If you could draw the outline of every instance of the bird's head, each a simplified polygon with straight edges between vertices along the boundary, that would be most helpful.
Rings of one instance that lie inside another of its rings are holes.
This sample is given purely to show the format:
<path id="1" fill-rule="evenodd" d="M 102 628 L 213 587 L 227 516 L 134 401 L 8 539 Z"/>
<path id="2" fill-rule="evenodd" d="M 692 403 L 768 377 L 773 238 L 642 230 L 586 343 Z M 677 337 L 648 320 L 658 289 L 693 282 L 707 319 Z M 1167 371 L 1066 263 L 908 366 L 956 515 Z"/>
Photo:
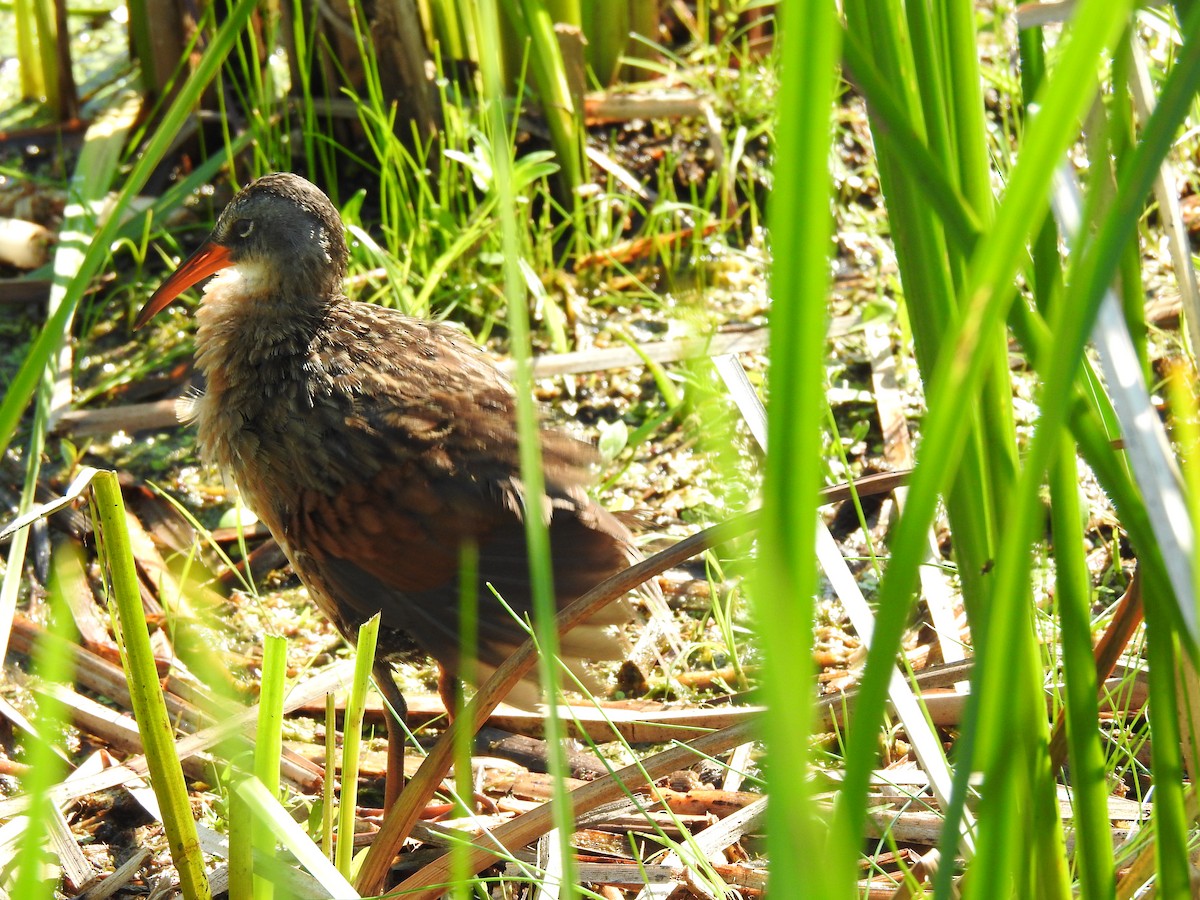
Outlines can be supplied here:
<path id="1" fill-rule="evenodd" d="M 322 302 L 339 296 L 348 254 L 340 215 L 323 192 L 305 179 L 290 173 L 275 173 L 256 180 L 239 193 L 222 212 L 209 238 L 156 290 L 137 317 L 134 327 L 139 329 L 183 291 L 225 268 L 240 268 L 248 280 L 263 282 L 281 302 L 313 301 Z"/>

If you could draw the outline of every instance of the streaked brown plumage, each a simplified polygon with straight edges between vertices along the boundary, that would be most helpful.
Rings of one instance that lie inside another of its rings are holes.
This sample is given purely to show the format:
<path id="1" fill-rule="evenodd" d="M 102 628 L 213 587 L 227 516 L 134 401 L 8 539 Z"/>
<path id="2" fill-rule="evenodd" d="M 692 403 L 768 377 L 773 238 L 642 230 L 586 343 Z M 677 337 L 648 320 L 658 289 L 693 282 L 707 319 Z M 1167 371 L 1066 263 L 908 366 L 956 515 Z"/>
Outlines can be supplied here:
<path id="1" fill-rule="evenodd" d="M 248 504 L 267 524 L 320 609 L 351 639 L 367 617 L 382 611 L 381 655 L 427 652 L 452 674 L 459 670 L 459 547 L 473 541 L 479 551 L 479 678 L 486 677 L 526 636 L 484 584 L 489 582 L 522 616 L 531 610 L 523 517 L 528 503 L 521 486 L 514 420 L 515 399 L 509 382 L 472 341 L 454 328 L 346 299 L 341 290 L 348 255 L 339 216 L 323 193 L 297 175 L 275 174 L 259 179 L 237 195 L 221 215 L 210 238 L 156 292 L 136 320 L 139 328 L 187 287 L 212 274 L 197 315 L 196 358 L 208 388 L 191 406 L 203 454 L 235 480 Z M 571 601 L 635 558 L 628 531 L 588 496 L 586 489 L 595 455 L 590 446 L 559 431 L 542 431 L 546 493 L 536 504 L 549 523 L 557 602 Z M 620 644 L 604 633 L 604 626 L 626 615 L 615 608 L 612 613 L 565 636 L 562 654 L 577 661 L 620 655 Z M 527 685 L 523 701 L 537 698 Z"/>

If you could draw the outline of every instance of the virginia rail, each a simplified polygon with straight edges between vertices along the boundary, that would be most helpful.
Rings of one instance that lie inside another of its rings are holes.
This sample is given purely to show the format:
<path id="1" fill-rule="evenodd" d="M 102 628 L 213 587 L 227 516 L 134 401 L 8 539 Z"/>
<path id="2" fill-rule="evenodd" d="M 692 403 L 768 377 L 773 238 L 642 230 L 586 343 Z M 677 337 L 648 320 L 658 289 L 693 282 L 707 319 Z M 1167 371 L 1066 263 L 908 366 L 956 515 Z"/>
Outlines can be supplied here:
<path id="1" fill-rule="evenodd" d="M 483 679 L 524 641 L 527 634 L 487 587 L 490 583 L 518 616 L 532 613 L 523 516 L 532 508 L 548 521 L 556 602 L 564 606 L 637 558 L 627 529 L 589 497 L 586 488 L 595 456 L 591 446 L 556 430 L 541 431 L 546 494 L 528 498 L 520 480 L 513 388 L 480 348 L 455 328 L 349 299 L 342 293 L 348 255 L 340 216 L 321 190 L 294 174 L 271 174 L 248 185 L 222 212 L 209 239 L 158 288 L 135 320 L 139 329 L 184 290 L 211 275 L 197 313 L 196 360 L 208 387 L 181 415 L 196 422 L 202 455 L 233 477 L 245 500 L 270 530 L 319 607 L 351 641 L 362 621 L 381 612 L 376 680 L 401 719 L 406 709 L 386 661 L 423 652 L 434 658 L 451 678 L 459 672 L 460 548 L 470 542 L 478 552 L 476 678 Z M 565 635 L 561 655 L 576 670 L 584 660 L 609 660 L 622 652 L 609 627 L 626 619 L 629 611 L 610 606 L 608 612 Z M 510 699 L 537 702 L 536 684 L 523 683 Z M 389 717 L 393 762 L 403 736 Z M 394 799 L 402 774 L 389 776 L 389 799 Z"/>

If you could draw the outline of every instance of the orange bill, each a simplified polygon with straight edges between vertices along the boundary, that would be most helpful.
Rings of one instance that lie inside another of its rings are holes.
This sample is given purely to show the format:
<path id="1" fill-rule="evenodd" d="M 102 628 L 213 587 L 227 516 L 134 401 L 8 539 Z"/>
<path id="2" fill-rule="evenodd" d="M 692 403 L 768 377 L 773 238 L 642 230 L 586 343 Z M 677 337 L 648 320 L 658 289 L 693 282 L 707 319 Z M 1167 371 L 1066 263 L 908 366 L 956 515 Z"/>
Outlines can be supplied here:
<path id="1" fill-rule="evenodd" d="M 231 252 L 228 247 L 207 240 L 157 289 L 138 315 L 134 323 L 134 328 L 138 330 L 186 289 L 232 264 Z"/>

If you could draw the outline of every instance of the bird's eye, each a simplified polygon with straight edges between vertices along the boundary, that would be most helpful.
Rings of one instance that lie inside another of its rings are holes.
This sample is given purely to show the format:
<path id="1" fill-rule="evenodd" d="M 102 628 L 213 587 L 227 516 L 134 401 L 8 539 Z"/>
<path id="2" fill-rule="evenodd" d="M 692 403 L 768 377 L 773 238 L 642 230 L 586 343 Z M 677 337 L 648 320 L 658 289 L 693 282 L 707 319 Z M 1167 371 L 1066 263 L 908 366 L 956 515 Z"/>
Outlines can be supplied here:
<path id="1" fill-rule="evenodd" d="M 249 237 L 253 231 L 255 226 L 254 220 L 247 219 L 238 221 L 234 224 L 233 229 L 237 237 L 241 239 L 245 239 Z"/>

